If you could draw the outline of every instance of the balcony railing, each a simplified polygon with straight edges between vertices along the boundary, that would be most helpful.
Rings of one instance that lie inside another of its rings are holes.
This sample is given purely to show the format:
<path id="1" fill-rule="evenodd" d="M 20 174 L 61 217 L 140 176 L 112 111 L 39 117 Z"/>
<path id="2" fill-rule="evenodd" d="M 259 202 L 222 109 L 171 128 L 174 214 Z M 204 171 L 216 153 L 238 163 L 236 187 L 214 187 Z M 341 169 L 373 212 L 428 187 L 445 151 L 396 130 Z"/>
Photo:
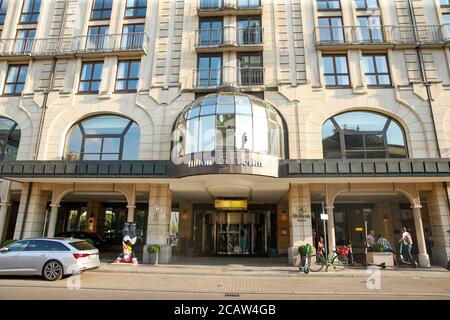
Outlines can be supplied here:
<path id="1" fill-rule="evenodd" d="M 434 26 L 430 25 L 418 26 L 386 26 L 343 26 L 321 27 L 316 27 L 314 31 L 317 46 L 326 46 L 349 45 L 359 44 L 360 45 L 425 45 L 439 45 L 447 41 L 446 30 L 450 31 L 450 28 L 443 26 Z"/>
<path id="2" fill-rule="evenodd" d="M 240 67 L 238 68 L 225 66 L 221 68 L 202 68 L 194 70 L 193 81 L 194 88 L 207 90 L 210 89 L 215 89 L 225 84 L 235 84 L 239 86 L 260 86 L 264 85 L 264 67 Z"/>
<path id="3" fill-rule="evenodd" d="M 261 0 L 199 0 L 198 5 L 198 11 L 215 11 L 229 9 L 254 10 L 262 8 Z"/>
<path id="4" fill-rule="evenodd" d="M 263 28 L 238 28 L 231 26 L 227 26 L 219 29 L 204 29 L 196 30 L 196 48 L 213 48 L 231 46 L 257 46 L 262 45 L 262 40 Z"/>
<path id="5" fill-rule="evenodd" d="M 148 37 L 146 33 L 126 33 L 122 34 L 117 34 L 95 35 L 53 38 L 33 39 L 26 38 L 12 39 L 0 39 L 0 56 L 24 56 L 22 55 L 35 56 L 64 55 L 73 54 L 99 53 L 106 52 L 121 52 L 146 51 L 148 44 Z"/>
<path id="6" fill-rule="evenodd" d="M 255 86 L 264 85 L 264 68 L 262 67 L 249 67 L 247 68 L 243 67 L 241 68 L 237 68 L 237 75 L 238 79 L 237 84 L 240 86 Z"/>
<path id="7" fill-rule="evenodd" d="M 83 36 L 78 38 L 79 41 L 78 52 L 96 52 L 119 51 L 129 51 L 142 50 L 147 47 L 148 41 L 148 37 L 146 33 L 122 33 L 124 34 L 98 35 L 93 35 Z"/>

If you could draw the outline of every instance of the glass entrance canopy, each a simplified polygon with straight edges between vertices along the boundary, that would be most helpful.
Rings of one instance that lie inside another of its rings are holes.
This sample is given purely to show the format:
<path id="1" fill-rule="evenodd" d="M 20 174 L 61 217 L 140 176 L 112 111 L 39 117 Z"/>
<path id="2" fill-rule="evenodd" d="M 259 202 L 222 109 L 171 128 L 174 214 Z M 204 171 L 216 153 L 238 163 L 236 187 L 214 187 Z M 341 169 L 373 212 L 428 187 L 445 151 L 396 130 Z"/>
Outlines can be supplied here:
<path id="1" fill-rule="evenodd" d="M 196 100 L 187 106 L 180 114 L 175 124 L 172 139 L 172 157 L 181 157 L 185 155 L 201 152 L 228 151 L 243 151 L 268 155 L 284 158 L 284 132 L 282 119 L 276 110 L 268 103 L 254 96 L 235 92 L 221 92 L 207 95 Z"/>

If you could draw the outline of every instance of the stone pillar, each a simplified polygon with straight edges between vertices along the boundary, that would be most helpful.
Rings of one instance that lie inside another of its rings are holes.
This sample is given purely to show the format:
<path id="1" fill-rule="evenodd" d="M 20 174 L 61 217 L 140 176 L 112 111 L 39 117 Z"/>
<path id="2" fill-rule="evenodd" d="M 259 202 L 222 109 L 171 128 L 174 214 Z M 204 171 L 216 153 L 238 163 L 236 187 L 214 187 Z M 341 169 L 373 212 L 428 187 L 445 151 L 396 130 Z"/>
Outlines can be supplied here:
<path id="1" fill-rule="evenodd" d="M 170 233 L 169 228 L 172 203 L 172 194 L 167 184 L 152 184 L 149 188 L 149 198 L 148 221 L 146 243 L 144 247 L 143 262 L 148 264 L 149 260 L 147 248 L 151 244 L 160 246 L 159 261 L 160 264 L 171 263 L 172 248 L 169 242 L 169 237 Z"/>
<path id="2" fill-rule="evenodd" d="M 128 208 L 127 215 L 127 222 L 134 222 L 134 215 L 136 206 L 134 205 L 127 205 L 127 210 Z"/>
<path id="3" fill-rule="evenodd" d="M 326 221 L 327 225 L 327 232 L 328 242 L 327 249 L 330 257 L 331 256 L 333 255 L 333 252 L 336 248 L 335 232 L 334 219 L 334 206 L 330 205 L 327 204 L 326 208 L 326 212 L 328 216 L 328 220 Z"/>
<path id="4" fill-rule="evenodd" d="M 49 206 L 51 206 L 51 209 L 49 223 L 48 228 L 47 237 L 54 237 L 55 233 L 56 225 L 57 220 L 58 212 L 60 205 L 56 203 L 53 203 Z"/>
<path id="5" fill-rule="evenodd" d="M 448 201 L 444 186 L 440 183 L 435 183 L 433 190 L 428 193 L 427 198 L 427 204 L 428 208 L 433 242 L 432 249 L 432 257 L 433 263 L 443 266 L 446 266 L 450 257 L 450 234 L 446 231 L 450 230 L 450 217 L 448 205 Z"/>
<path id="6" fill-rule="evenodd" d="M 422 206 L 420 205 L 414 205 L 413 209 L 413 213 L 414 217 L 416 233 L 417 243 L 419 251 L 419 265 L 422 267 L 430 267 L 430 263 L 428 254 L 427 253 L 426 245 L 423 227 L 422 219 L 421 214 L 421 210 Z"/>
<path id="7" fill-rule="evenodd" d="M 3 234 L 7 226 L 6 225 L 7 219 L 8 209 L 10 205 L 10 182 L 5 180 L 0 182 L 1 189 L 0 200 L 0 244 L 3 240 Z"/>
<path id="8" fill-rule="evenodd" d="M 2 243 L 3 239 L 3 235 L 4 231 L 6 228 L 6 219 L 8 211 L 9 206 L 11 205 L 10 203 L 2 202 L 0 204 L 0 243 Z"/>
<path id="9" fill-rule="evenodd" d="M 14 239 L 20 239 L 34 237 L 41 237 L 43 232 L 48 194 L 42 191 L 40 183 L 33 183 L 29 194 L 28 196 L 29 183 L 23 183 L 21 196 L 16 225 L 14 235 Z"/>
<path id="10" fill-rule="evenodd" d="M 308 184 L 291 184 L 288 197 L 289 205 L 290 237 L 290 247 L 288 251 L 288 260 L 289 264 L 294 265 L 297 263 L 297 259 L 299 258 L 298 247 L 303 244 L 309 244 L 313 246 L 311 216 L 311 211 L 310 190 Z"/>

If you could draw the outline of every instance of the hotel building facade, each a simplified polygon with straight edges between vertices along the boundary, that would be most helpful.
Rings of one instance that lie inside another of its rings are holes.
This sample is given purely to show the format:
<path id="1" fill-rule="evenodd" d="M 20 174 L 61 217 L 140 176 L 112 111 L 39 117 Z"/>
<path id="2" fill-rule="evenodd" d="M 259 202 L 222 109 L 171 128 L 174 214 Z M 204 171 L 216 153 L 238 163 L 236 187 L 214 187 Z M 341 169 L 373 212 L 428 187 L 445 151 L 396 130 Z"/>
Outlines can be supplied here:
<path id="1" fill-rule="evenodd" d="M 363 251 L 366 231 L 373 230 L 397 245 L 401 225 L 411 229 L 415 251 L 421 266 L 446 265 L 450 255 L 449 189 L 450 175 L 450 4 L 449 0 L 184 0 L 4 0 L 0 2 L 0 224 L 0 240 L 56 235 L 65 231 L 86 231 L 100 233 L 111 246 L 120 242 L 123 223 L 135 221 L 143 250 L 150 244 L 161 245 L 163 261 L 169 263 L 173 251 L 191 255 L 287 256 L 291 264 L 299 244 L 316 244 L 325 230 L 319 214 L 326 211 L 328 240 L 330 248 L 352 241 L 356 253 Z"/>

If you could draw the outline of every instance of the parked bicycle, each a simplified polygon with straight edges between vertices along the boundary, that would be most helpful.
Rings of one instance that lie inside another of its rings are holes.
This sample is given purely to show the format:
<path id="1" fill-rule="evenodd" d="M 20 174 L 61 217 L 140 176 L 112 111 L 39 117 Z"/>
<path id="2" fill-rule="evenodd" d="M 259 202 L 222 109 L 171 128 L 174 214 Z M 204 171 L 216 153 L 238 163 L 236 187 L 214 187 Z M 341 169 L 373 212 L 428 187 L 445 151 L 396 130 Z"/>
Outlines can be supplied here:
<path id="1" fill-rule="evenodd" d="M 312 272 L 319 272 L 325 267 L 327 272 L 330 267 L 337 271 L 342 271 L 348 268 L 348 259 L 349 249 L 346 245 L 342 247 L 337 247 L 333 254 L 332 258 L 330 260 L 324 253 L 316 253 L 309 256 L 307 260 L 308 262 L 308 270 Z"/>

